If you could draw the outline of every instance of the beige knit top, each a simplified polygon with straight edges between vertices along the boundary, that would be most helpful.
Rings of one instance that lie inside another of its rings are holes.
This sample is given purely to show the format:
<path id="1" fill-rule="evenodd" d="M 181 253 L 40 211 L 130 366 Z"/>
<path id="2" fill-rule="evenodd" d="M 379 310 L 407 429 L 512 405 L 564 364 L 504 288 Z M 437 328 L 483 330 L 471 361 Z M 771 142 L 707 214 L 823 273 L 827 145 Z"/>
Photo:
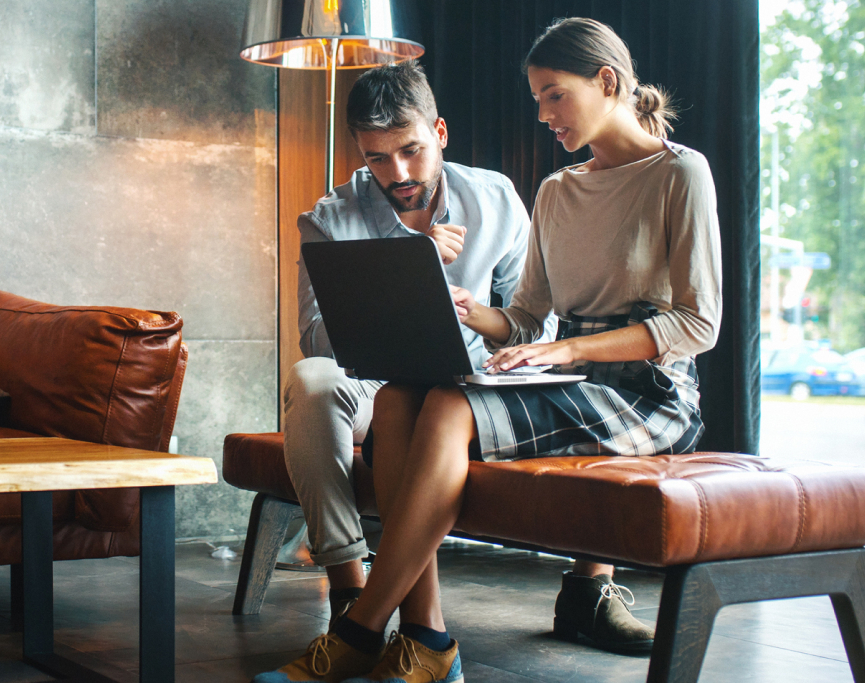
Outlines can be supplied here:
<path id="1" fill-rule="evenodd" d="M 642 300 L 654 304 L 661 313 L 645 322 L 660 352 L 657 362 L 664 365 L 709 349 L 716 343 L 721 317 L 721 254 L 715 190 L 708 163 L 702 154 L 680 145 L 666 142 L 667 149 L 640 161 L 611 169 L 583 172 L 580 165 L 565 168 L 549 176 L 540 187 L 533 215 L 529 250 L 521 280 L 510 307 L 502 309 L 511 324 L 511 337 L 504 346 L 529 343 L 540 335 L 543 321 L 551 309 L 561 318 L 628 314 L 633 304 Z"/>

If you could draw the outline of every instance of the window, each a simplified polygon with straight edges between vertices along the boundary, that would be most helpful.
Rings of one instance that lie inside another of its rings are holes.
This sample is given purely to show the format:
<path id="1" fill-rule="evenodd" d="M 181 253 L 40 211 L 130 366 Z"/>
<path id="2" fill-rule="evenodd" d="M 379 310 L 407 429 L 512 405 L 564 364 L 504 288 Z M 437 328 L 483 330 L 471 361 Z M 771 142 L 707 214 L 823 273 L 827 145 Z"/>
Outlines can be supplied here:
<path id="1" fill-rule="evenodd" d="M 820 458 L 832 449 L 817 440 L 829 436 L 865 466 L 865 5 L 862 0 L 761 0 L 761 247 L 762 281 L 761 321 L 763 409 L 761 450 L 765 455 Z"/>

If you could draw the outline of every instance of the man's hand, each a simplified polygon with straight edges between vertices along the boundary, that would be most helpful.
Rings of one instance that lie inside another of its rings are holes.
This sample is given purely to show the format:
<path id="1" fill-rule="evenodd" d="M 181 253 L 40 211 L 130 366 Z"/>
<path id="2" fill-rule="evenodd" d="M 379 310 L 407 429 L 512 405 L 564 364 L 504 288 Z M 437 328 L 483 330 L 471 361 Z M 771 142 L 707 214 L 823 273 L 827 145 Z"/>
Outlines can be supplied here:
<path id="1" fill-rule="evenodd" d="M 468 290 L 450 284 L 451 293 L 459 320 L 468 327 L 487 339 L 493 340 L 499 343 L 505 343 L 511 335 L 510 324 L 504 314 L 498 309 L 485 306 L 477 302 Z"/>
<path id="2" fill-rule="evenodd" d="M 462 226 L 447 224 L 434 224 L 426 234 L 435 241 L 444 264 L 447 265 L 454 262 L 462 251 L 466 232 L 466 228 Z"/>
<path id="3" fill-rule="evenodd" d="M 470 313 L 474 310 L 476 303 L 472 294 L 467 290 L 450 284 L 450 289 L 458 316 L 461 322 L 464 322 Z"/>

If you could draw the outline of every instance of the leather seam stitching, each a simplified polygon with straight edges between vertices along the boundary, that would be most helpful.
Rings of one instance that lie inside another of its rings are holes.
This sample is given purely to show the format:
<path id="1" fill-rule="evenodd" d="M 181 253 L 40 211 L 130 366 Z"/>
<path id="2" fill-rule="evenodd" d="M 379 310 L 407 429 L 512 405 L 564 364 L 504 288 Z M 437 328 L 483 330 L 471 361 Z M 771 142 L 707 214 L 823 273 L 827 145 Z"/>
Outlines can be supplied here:
<path id="1" fill-rule="evenodd" d="M 129 322 L 135 323 L 136 327 L 143 327 L 148 328 L 167 324 L 171 325 L 175 324 L 180 317 L 177 312 L 154 312 L 166 316 L 160 320 L 150 321 L 144 321 L 132 316 L 126 315 L 122 313 L 101 308 L 67 307 L 56 307 L 52 310 L 44 311 L 26 311 L 13 307 L 1 306 L 0 310 L 14 314 L 37 315 L 55 315 L 67 313 L 103 313 L 107 315 L 111 315 Z"/>
<path id="2" fill-rule="evenodd" d="M 170 417 L 167 411 L 171 409 L 171 415 L 176 416 L 179 404 L 181 391 L 179 389 L 171 406 L 166 406 L 166 414 L 163 426 L 167 423 Z M 179 370 L 180 365 L 183 360 L 184 351 L 181 339 L 181 346 L 175 371 L 172 382 L 177 381 L 177 376 L 178 372 L 183 372 L 186 370 Z M 170 396 L 171 389 L 170 387 L 168 395 Z"/>
<path id="3" fill-rule="evenodd" d="M 148 431 L 152 434 L 156 431 L 157 421 L 163 401 L 163 395 L 162 388 L 163 384 L 166 380 L 168 374 L 171 355 L 168 343 L 166 337 L 162 337 L 163 347 L 165 354 L 165 361 L 161 375 L 156 385 L 157 393 L 157 399 L 150 429 Z M 162 429 L 159 429 L 159 442 L 155 445 L 158 449 L 162 438 Z"/>
<path id="4" fill-rule="evenodd" d="M 798 504 L 799 520 L 796 539 L 790 551 L 795 552 L 801 543 L 804 535 L 805 525 L 807 514 L 807 499 L 803 484 L 797 475 L 789 474 L 797 485 Z"/>
<path id="5" fill-rule="evenodd" d="M 698 560 L 704 553 L 708 531 L 708 506 L 704 490 L 698 482 L 689 479 L 689 481 L 694 487 L 698 495 L 700 503 L 700 540 L 697 552 L 694 559 Z"/>
<path id="6" fill-rule="evenodd" d="M 663 492 L 659 489 L 661 496 L 661 536 L 662 554 L 661 559 L 666 565 L 667 559 L 667 500 Z"/>
<path id="7" fill-rule="evenodd" d="M 127 346 L 128 337 L 124 336 L 120 354 L 117 363 L 109 394 L 109 398 L 108 403 L 101 441 L 106 444 L 106 436 L 108 432 L 109 425 L 113 412 L 113 408 L 115 396 L 115 389 L 120 375 L 124 357 Z"/>

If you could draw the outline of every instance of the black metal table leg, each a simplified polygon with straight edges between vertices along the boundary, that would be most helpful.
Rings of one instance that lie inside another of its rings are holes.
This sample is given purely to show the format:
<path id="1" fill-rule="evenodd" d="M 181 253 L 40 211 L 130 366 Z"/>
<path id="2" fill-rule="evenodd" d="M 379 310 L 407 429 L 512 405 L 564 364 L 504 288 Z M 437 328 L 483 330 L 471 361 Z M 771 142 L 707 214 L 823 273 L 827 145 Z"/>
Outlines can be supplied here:
<path id="1" fill-rule="evenodd" d="M 23 616 L 23 658 L 25 662 L 55 677 L 71 683 L 112 683 L 112 680 L 54 653 L 53 574 L 53 507 L 52 492 L 22 492 L 22 547 L 21 580 L 23 584 L 22 608 Z"/>
<path id="2" fill-rule="evenodd" d="M 24 590 L 22 564 L 20 563 L 10 565 L 10 595 L 11 605 L 10 614 L 11 624 L 13 631 L 22 631 L 23 627 L 23 602 Z"/>
<path id="3" fill-rule="evenodd" d="M 24 596 L 23 607 L 23 653 L 26 660 L 53 653 L 53 557 L 52 492 L 26 492 L 21 494 L 22 506 L 22 567 Z"/>
<path id="4" fill-rule="evenodd" d="M 175 555 L 174 536 L 175 502 L 173 486 L 141 488 L 140 626 L 140 683 L 173 683 L 175 679 Z M 107 683 L 112 680 L 54 653 L 52 492 L 22 492 L 22 567 L 24 595 L 23 606 L 23 647 L 24 661 L 56 677 L 72 682 Z"/>
<path id="5" fill-rule="evenodd" d="M 141 488 L 140 617 L 140 683 L 173 683 L 175 679 L 175 553 L 174 537 L 175 517 L 175 492 L 173 486 Z"/>

